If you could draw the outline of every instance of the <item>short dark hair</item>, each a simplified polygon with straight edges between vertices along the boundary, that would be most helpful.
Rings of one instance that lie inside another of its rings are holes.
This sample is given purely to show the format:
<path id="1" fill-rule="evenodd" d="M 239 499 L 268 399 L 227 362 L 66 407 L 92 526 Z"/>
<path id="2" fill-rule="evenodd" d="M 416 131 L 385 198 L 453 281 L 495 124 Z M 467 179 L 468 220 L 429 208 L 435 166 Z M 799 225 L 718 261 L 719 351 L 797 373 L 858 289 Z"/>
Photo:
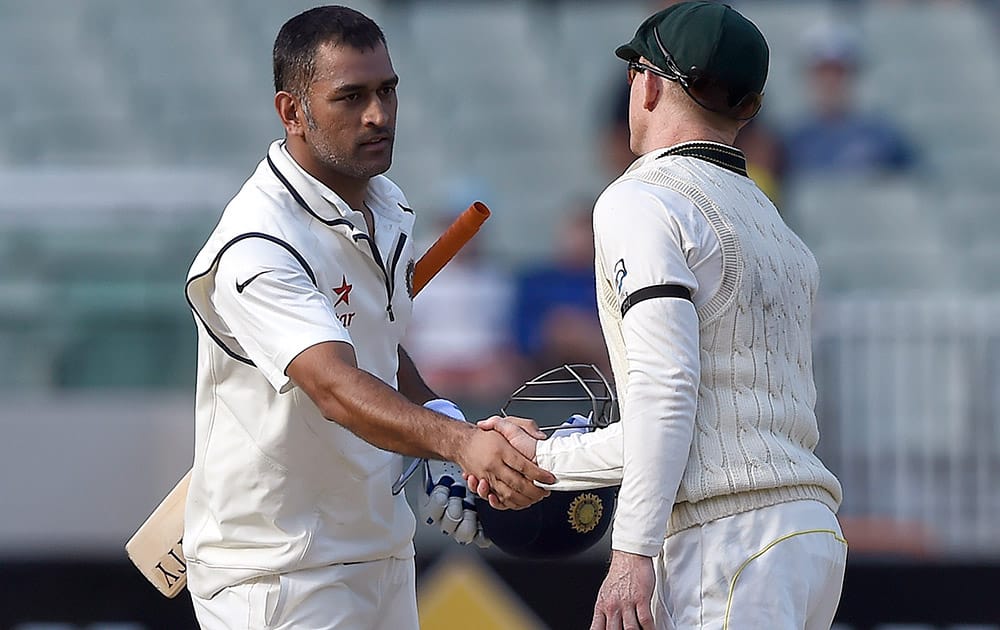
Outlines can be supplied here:
<path id="1" fill-rule="evenodd" d="M 358 50 L 374 49 L 380 44 L 385 45 L 385 37 L 379 26 L 365 15 L 348 7 L 334 5 L 312 8 L 290 19 L 282 26 L 275 40 L 273 51 L 273 71 L 275 92 L 285 91 L 298 95 L 305 93 L 314 76 L 316 51 L 323 44 L 346 45 Z"/>

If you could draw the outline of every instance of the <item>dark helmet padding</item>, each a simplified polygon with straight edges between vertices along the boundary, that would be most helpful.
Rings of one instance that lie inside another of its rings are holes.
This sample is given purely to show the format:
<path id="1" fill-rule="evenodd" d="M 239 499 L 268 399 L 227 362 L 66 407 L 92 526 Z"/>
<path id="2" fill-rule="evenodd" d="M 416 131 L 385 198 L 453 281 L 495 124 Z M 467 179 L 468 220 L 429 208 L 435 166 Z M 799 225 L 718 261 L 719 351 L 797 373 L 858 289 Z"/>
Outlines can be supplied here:
<path id="1" fill-rule="evenodd" d="M 612 521 L 618 489 L 618 486 L 581 491 L 552 491 L 549 496 L 530 507 L 522 510 L 494 510 L 486 500 L 477 499 L 477 509 L 484 532 L 496 547 L 513 556 L 529 559 L 554 559 L 568 557 L 582 552 L 596 544 L 605 535 Z"/>

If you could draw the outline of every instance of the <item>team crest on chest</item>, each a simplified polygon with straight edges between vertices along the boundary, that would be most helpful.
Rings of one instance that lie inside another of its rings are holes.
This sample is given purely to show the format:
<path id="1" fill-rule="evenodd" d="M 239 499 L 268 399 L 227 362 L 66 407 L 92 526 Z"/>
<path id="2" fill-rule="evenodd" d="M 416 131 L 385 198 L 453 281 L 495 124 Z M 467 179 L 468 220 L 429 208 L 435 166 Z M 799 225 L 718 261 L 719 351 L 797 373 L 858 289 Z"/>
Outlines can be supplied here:
<path id="1" fill-rule="evenodd" d="M 414 259 L 411 258 L 407 263 L 405 271 L 405 284 L 407 293 L 411 300 L 414 298 L 414 280 L 415 264 Z"/>

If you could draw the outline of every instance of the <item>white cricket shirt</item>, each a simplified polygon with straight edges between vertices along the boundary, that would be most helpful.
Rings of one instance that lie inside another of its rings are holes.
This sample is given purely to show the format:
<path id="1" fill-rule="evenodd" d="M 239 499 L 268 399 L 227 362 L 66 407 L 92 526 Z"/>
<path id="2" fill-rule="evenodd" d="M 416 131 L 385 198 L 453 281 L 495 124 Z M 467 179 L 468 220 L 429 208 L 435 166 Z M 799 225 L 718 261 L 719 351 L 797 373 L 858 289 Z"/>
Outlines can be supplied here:
<path id="1" fill-rule="evenodd" d="M 367 233 L 364 217 L 293 161 L 279 140 L 228 206 L 190 269 L 186 291 L 198 328 L 195 457 L 185 516 L 184 548 L 191 591 L 204 599 L 225 587 L 256 576 L 341 563 L 412 557 L 415 519 L 402 493 L 393 497 L 390 488 L 401 468 L 402 457 L 370 445 L 337 423 L 324 418 L 312 401 L 284 374 L 288 364 L 302 351 L 321 342 L 340 341 L 353 345 L 359 367 L 395 388 L 398 363 L 397 348 L 411 315 L 413 259 L 411 234 L 414 216 L 400 190 L 385 176 L 371 179 L 365 202 L 374 215 L 374 241 Z"/>

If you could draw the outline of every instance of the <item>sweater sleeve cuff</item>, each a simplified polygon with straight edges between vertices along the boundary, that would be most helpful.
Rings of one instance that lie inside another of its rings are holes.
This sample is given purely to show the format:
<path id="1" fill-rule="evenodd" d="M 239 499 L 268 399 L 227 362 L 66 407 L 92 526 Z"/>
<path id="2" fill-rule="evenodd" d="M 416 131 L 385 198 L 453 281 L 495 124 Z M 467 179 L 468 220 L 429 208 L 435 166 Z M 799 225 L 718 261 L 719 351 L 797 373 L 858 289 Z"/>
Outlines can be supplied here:
<path id="1" fill-rule="evenodd" d="M 539 467 L 552 472 L 558 480 L 555 484 L 542 486 L 554 490 L 573 491 L 619 485 L 622 479 L 622 464 L 621 427 L 617 424 L 596 431 L 560 436 L 553 436 L 536 444 L 535 460 Z"/>
<path id="2" fill-rule="evenodd" d="M 612 550 L 625 552 L 650 557 L 656 557 L 662 551 L 663 541 L 649 541 L 651 540 L 640 541 L 626 535 L 619 535 L 615 532 L 612 532 Z"/>

